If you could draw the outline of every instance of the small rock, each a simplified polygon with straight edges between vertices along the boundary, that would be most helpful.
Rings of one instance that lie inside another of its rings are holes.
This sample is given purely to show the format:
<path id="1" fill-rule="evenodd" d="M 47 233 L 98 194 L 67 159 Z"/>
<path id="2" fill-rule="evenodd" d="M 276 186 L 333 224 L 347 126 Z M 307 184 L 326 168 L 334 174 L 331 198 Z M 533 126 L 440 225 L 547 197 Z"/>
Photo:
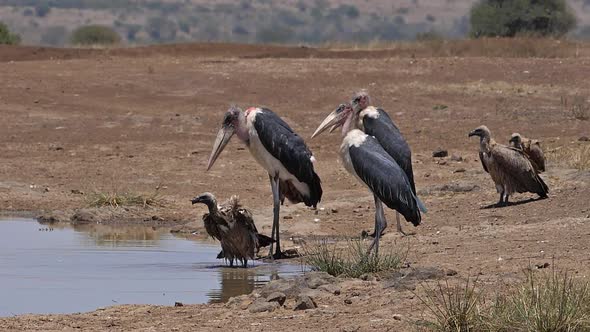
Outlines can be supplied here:
<path id="1" fill-rule="evenodd" d="M 447 157 L 448 155 L 448 151 L 440 148 L 439 148 L 434 151 L 433 150 L 432 156 L 435 157 Z"/>
<path id="2" fill-rule="evenodd" d="M 458 162 L 463 161 L 463 158 L 460 156 L 453 154 L 452 156 L 451 154 L 450 160 L 453 161 Z"/>
<path id="3" fill-rule="evenodd" d="M 538 269 L 542 269 L 547 268 L 551 265 L 547 262 L 546 262 L 542 264 L 535 264 L 535 267 Z"/>
<path id="4" fill-rule="evenodd" d="M 183 303 L 179 302 L 175 302 L 174 305 L 176 307 L 182 307 L 183 305 Z"/>
<path id="5" fill-rule="evenodd" d="M 346 299 L 345 298 L 344 303 L 349 305 L 352 304 L 352 300 L 350 299 Z"/>
<path id="6" fill-rule="evenodd" d="M 448 276 L 454 276 L 458 274 L 458 272 L 454 270 L 450 269 L 448 269 L 445 271 L 445 275 Z"/>
<path id="7" fill-rule="evenodd" d="M 296 301 L 296 306 L 295 304 L 294 310 L 304 310 L 313 309 L 317 308 L 317 305 L 314 300 L 310 296 L 306 295 L 298 295 Z"/>
<path id="8" fill-rule="evenodd" d="M 49 144 L 49 150 L 54 151 L 61 151 L 65 149 L 61 146 L 54 144 Z"/>
<path id="9" fill-rule="evenodd" d="M 586 136 L 582 136 L 577 140 L 579 141 L 583 141 L 585 142 L 590 141 L 590 138 Z"/>
<path id="10" fill-rule="evenodd" d="M 287 215 L 282 218 L 284 219 L 293 219 L 293 217 L 288 215 Z"/>
<path id="11" fill-rule="evenodd" d="M 454 169 L 453 173 L 461 173 L 466 172 L 466 169 L 464 168 L 460 168 L 455 170 Z"/>
<path id="12" fill-rule="evenodd" d="M 44 192 L 48 192 L 51 190 L 47 187 L 45 187 L 44 190 Z"/>
<path id="13" fill-rule="evenodd" d="M 164 221 L 164 219 L 163 218 L 156 215 L 153 215 L 151 218 L 152 221 Z"/>
<path id="14" fill-rule="evenodd" d="M 331 213 L 338 213 L 338 210 L 334 208 L 332 208 L 331 211 Z"/>
<path id="15" fill-rule="evenodd" d="M 392 316 L 394 320 L 400 321 L 402 320 L 402 316 L 398 314 L 395 314 Z"/>
<path id="16" fill-rule="evenodd" d="M 305 280 L 307 285 L 310 289 L 316 289 L 323 285 L 330 284 L 334 283 L 336 279 L 332 276 L 325 272 L 315 272 L 313 273 L 309 273 L 305 276 Z"/>
<path id="17" fill-rule="evenodd" d="M 436 162 L 438 163 L 437 164 L 441 165 L 445 165 L 448 163 L 444 160 L 440 160 Z"/>
<path id="18" fill-rule="evenodd" d="M 266 298 L 267 302 L 277 302 L 280 306 L 284 305 L 286 299 L 286 295 L 284 293 L 280 292 L 274 292 L 267 296 Z"/>
<path id="19" fill-rule="evenodd" d="M 77 189 L 72 189 L 71 192 L 73 194 L 82 195 L 85 193 Z"/>
<path id="20" fill-rule="evenodd" d="M 264 299 L 260 298 L 256 300 L 248 307 L 249 312 L 254 313 L 267 312 L 271 312 L 275 310 L 280 307 L 280 306 L 278 302 L 268 302 Z"/>
<path id="21" fill-rule="evenodd" d="M 341 290 L 340 287 L 333 284 L 326 284 L 321 286 L 317 288 L 320 290 L 325 291 L 334 295 L 339 295 L 341 294 Z"/>

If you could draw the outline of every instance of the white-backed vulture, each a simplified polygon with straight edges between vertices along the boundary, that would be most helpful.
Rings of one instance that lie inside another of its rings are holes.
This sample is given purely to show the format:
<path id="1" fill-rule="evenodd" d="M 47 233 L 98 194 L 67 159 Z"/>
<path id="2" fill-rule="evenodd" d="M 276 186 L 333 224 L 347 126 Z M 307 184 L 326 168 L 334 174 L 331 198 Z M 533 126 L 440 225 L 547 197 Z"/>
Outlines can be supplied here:
<path id="1" fill-rule="evenodd" d="M 479 156 L 485 171 L 489 173 L 495 183 L 497 191 L 500 195 L 499 206 L 506 205 L 510 195 L 516 192 L 520 193 L 527 192 L 537 193 L 541 198 L 546 198 L 549 191 L 548 187 L 536 172 L 532 164 L 523 151 L 496 143 L 491 137 L 490 130 L 485 126 L 480 126 L 469 133 L 468 137 L 475 136 L 480 136 L 480 147 Z"/>
<path id="2" fill-rule="evenodd" d="M 209 208 L 209 213 L 204 214 L 202 218 L 207 232 L 210 236 L 220 241 L 222 249 L 222 252 L 216 258 L 224 258 L 230 262 L 230 266 L 233 267 L 234 260 L 240 261 L 243 267 L 247 267 L 247 263 L 248 259 L 254 259 L 259 248 L 270 245 L 273 241 L 270 237 L 258 233 L 251 214 L 248 210 L 241 207 L 238 197 L 234 195 L 225 203 L 218 207 L 216 199 L 211 193 L 204 193 L 191 200 L 192 204 L 201 203 L 205 204 Z"/>
<path id="3" fill-rule="evenodd" d="M 521 150 L 528 156 L 538 174 L 545 171 L 545 160 L 543 152 L 539 141 L 523 137 L 518 133 L 513 133 L 509 141 L 511 147 L 514 147 Z"/>

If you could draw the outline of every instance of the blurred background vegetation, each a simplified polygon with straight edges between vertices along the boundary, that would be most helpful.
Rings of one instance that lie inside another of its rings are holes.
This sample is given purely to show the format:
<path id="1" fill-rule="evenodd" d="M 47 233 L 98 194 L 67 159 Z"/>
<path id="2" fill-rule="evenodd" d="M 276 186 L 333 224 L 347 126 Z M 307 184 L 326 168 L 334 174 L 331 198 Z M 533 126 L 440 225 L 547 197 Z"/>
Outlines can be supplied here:
<path id="1" fill-rule="evenodd" d="M 533 31 L 537 35 L 564 36 L 581 39 L 590 39 L 590 0 L 395 0 L 255 0 L 251 1 L 209 0 L 0 0 L 0 19 L 11 31 L 0 33 L 0 43 L 16 43 L 57 46 L 99 44 L 143 44 L 200 41 L 255 43 L 321 44 L 326 43 L 365 43 L 381 41 L 440 39 L 491 36 L 512 36 Z M 1 37 L 3 33 L 13 37 Z"/>

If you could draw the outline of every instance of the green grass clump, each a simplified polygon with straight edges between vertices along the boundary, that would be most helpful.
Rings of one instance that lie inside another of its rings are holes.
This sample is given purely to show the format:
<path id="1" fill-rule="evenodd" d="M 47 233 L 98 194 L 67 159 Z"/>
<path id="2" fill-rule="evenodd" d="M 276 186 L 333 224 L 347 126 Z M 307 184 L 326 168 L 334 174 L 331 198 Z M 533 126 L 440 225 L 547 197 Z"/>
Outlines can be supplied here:
<path id="1" fill-rule="evenodd" d="M 326 272 L 330 275 L 357 278 L 366 274 L 372 274 L 399 269 L 406 256 L 393 251 L 387 252 L 381 252 L 377 255 L 368 252 L 367 247 L 361 240 L 351 240 L 345 249 L 340 248 L 333 244 L 331 245 L 323 241 L 317 245 L 308 247 L 304 249 L 304 262 L 314 270 Z"/>
<path id="2" fill-rule="evenodd" d="M 109 206 L 113 207 L 130 206 L 141 206 L 145 207 L 152 206 L 159 206 L 163 205 L 163 200 L 158 191 L 148 194 L 143 194 L 128 192 L 118 193 L 120 192 L 96 192 L 92 193 L 87 196 L 88 205 L 92 207 L 100 207 Z"/>

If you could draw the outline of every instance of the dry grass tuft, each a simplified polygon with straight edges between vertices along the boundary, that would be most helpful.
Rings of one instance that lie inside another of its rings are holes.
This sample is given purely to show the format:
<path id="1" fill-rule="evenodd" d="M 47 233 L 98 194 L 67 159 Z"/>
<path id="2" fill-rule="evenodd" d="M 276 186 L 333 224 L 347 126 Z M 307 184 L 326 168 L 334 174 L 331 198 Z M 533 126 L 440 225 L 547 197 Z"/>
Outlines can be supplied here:
<path id="1" fill-rule="evenodd" d="M 128 192 L 118 193 L 120 192 L 95 192 L 87 195 L 87 201 L 89 206 L 94 207 L 100 207 L 109 206 L 113 207 L 130 206 L 140 206 L 147 207 L 160 206 L 164 205 L 163 198 L 157 190 L 149 194 L 143 194 Z"/>
<path id="2" fill-rule="evenodd" d="M 590 170 L 590 144 L 583 144 L 579 143 L 572 146 L 564 146 L 553 149 L 547 151 L 546 154 L 547 159 L 552 161 L 566 166 L 572 168 L 580 170 Z"/>
<path id="3" fill-rule="evenodd" d="M 590 119 L 590 103 L 589 99 L 585 96 L 581 95 L 575 95 L 571 96 L 561 96 L 561 103 L 563 107 L 567 113 L 572 115 L 575 119 L 582 120 L 586 120 Z"/>
<path id="4" fill-rule="evenodd" d="M 550 272 L 539 274 L 532 271 L 527 271 L 526 282 L 510 289 L 506 294 L 497 296 L 492 305 L 487 311 L 485 322 L 486 330 L 493 331 L 535 331 L 542 332 L 565 331 L 590 331 L 590 289 L 587 281 L 575 279 L 566 273 L 559 273 L 554 270 Z"/>
<path id="5" fill-rule="evenodd" d="M 504 289 L 486 302 L 485 294 L 476 289 L 477 280 L 472 282 L 468 281 L 462 286 L 450 286 L 447 281 L 443 284 L 439 282 L 436 289 L 426 288 L 426 297 L 421 299 L 434 319 L 427 325 L 431 330 L 444 332 L 453 331 L 461 332 L 474 331 L 521 331 L 525 332 L 590 331 L 590 287 L 586 280 L 576 279 L 563 272 L 552 271 L 543 273 L 528 269 L 525 282 Z"/>
<path id="6" fill-rule="evenodd" d="M 433 288 L 427 285 L 424 286 L 426 291 L 426 296 L 422 297 L 418 296 L 427 309 L 434 316 L 434 321 L 430 322 L 429 327 L 436 331 L 455 331 L 459 332 L 480 331 L 482 325 L 480 307 L 482 303 L 482 293 L 476 289 L 477 279 L 471 281 L 468 279 L 465 285 L 450 285 L 448 281 L 440 282 Z"/>
<path id="7" fill-rule="evenodd" d="M 335 244 L 331 245 L 325 242 L 321 242 L 316 245 L 304 248 L 304 263 L 311 266 L 312 270 L 326 272 L 331 275 L 357 278 L 365 274 L 372 274 L 399 269 L 406 256 L 394 251 L 386 252 L 381 251 L 378 256 L 367 252 L 368 247 L 359 240 L 351 240 L 345 249 L 341 249 Z"/>

